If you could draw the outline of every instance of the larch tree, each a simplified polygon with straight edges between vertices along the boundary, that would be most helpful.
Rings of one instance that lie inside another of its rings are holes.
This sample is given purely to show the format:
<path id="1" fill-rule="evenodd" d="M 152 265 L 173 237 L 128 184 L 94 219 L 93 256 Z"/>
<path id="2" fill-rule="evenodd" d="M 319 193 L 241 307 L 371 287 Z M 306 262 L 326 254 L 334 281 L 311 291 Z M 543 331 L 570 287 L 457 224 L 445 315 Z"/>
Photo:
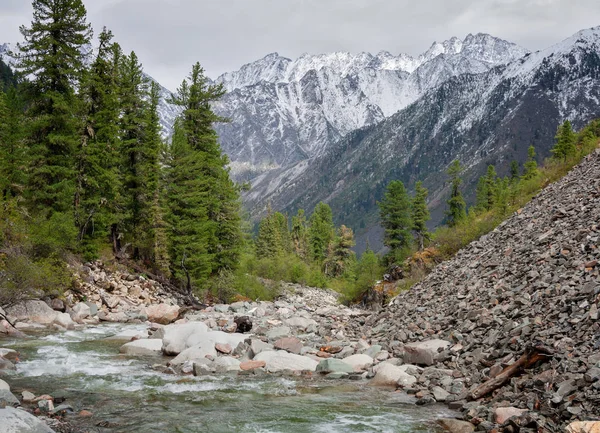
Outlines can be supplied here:
<path id="1" fill-rule="evenodd" d="M 535 149 L 532 144 L 528 149 L 528 158 L 524 165 L 524 169 L 522 177 L 523 179 L 528 180 L 534 178 L 538 175 L 538 166 L 536 160 L 536 154 Z"/>
<path id="2" fill-rule="evenodd" d="M 308 231 L 305 213 L 303 209 L 299 209 L 296 215 L 292 218 L 291 239 L 293 251 L 299 258 L 306 261 L 308 258 Z"/>
<path id="3" fill-rule="evenodd" d="M 325 262 L 325 275 L 336 278 L 341 276 L 348 271 L 355 260 L 355 254 L 352 249 L 355 245 L 354 234 L 351 228 L 341 225 L 337 232 L 337 235 L 334 241 L 331 249 L 331 253 Z"/>
<path id="4" fill-rule="evenodd" d="M 451 164 L 447 171 L 447 173 L 450 179 L 450 196 L 447 202 L 446 219 L 448 227 L 454 227 L 462 221 L 466 219 L 466 204 L 460 188 L 462 183 L 461 175 L 463 170 L 463 168 L 458 160 L 454 160 Z"/>
<path id="5" fill-rule="evenodd" d="M 415 184 L 415 194 L 412 201 L 412 221 L 413 225 L 412 228 L 415 233 L 418 246 L 420 250 L 424 250 L 425 241 L 430 239 L 430 234 L 426 225 L 430 218 L 430 214 L 427 205 L 428 190 L 424 188 L 422 182 L 420 181 Z"/>

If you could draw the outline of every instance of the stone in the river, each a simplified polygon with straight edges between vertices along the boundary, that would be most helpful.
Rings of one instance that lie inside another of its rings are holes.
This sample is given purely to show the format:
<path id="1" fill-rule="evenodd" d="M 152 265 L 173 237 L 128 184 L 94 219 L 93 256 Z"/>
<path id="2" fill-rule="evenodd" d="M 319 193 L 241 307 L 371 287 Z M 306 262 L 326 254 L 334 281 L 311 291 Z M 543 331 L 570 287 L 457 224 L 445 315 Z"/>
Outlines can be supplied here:
<path id="1" fill-rule="evenodd" d="M 39 409 L 43 412 L 41 413 L 47 413 L 53 410 L 54 410 L 54 406 L 53 401 L 48 399 L 37 401 Z"/>
<path id="2" fill-rule="evenodd" d="M 529 411 L 525 409 L 521 409 L 513 407 L 499 407 L 494 410 L 494 414 L 495 422 L 499 424 L 503 424 L 510 418 L 514 416 L 520 416 Z"/>
<path id="3" fill-rule="evenodd" d="M 0 380 L 0 390 L 3 390 L 10 391 L 10 387 L 8 383 L 1 379 Z"/>
<path id="4" fill-rule="evenodd" d="M 350 365 L 341 360 L 332 358 L 330 359 L 325 359 L 318 364 L 316 368 L 316 372 L 323 373 L 354 373 L 354 368 Z"/>
<path id="5" fill-rule="evenodd" d="M 239 317 L 236 317 L 234 321 L 236 325 L 236 332 L 241 333 L 245 333 L 249 332 L 252 328 L 253 324 L 251 319 L 247 316 L 243 316 Z"/>
<path id="6" fill-rule="evenodd" d="M 18 352 L 12 349 L 4 348 L 0 348 L 0 358 L 2 358 L 10 361 L 14 363 L 18 362 L 19 354 Z"/>
<path id="7" fill-rule="evenodd" d="M 62 328 L 69 329 L 74 329 L 75 325 L 75 324 L 68 313 L 58 313 L 56 317 L 53 322 L 53 324 L 61 326 Z"/>
<path id="8" fill-rule="evenodd" d="M 104 340 L 119 341 L 129 342 L 129 341 L 142 339 L 148 337 L 143 331 L 133 330 L 125 330 L 113 336 L 106 337 Z"/>
<path id="9" fill-rule="evenodd" d="M 265 361 L 266 365 L 266 369 L 270 372 L 276 372 L 285 370 L 300 371 L 308 370 L 309 371 L 315 371 L 318 364 L 318 362 L 308 357 L 294 354 L 284 351 L 263 351 L 254 358 L 255 361 Z"/>
<path id="10" fill-rule="evenodd" d="M 71 318 L 76 322 L 82 324 L 84 319 L 91 317 L 91 310 L 88 304 L 80 302 L 75 305 L 72 309 L 71 314 Z"/>
<path id="11" fill-rule="evenodd" d="M 233 347 L 244 341 L 246 337 L 241 334 L 232 334 L 220 331 L 209 331 L 190 335 L 185 344 L 190 346 L 178 354 L 174 359 L 170 361 L 170 365 L 177 365 L 189 360 L 191 361 L 208 356 L 214 357 L 218 356 L 215 347 L 216 344 L 227 344 Z M 164 348 L 164 338 L 163 340 L 163 352 Z"/>
<path id="12" fill-rule="evenodd" d="M 566 429 L 566 433 L 600 433 L 600 421 L 578 421 L 570 424 Z"/>
<path id="13" fill-rule="evenodd" d="M 4 409 L 0 409 L 0 426 L 2 426 L 2 433 L 53 433 L 53 430 L 44 423 L 24 410 L 8 407 Z"/>
<path id="14" fill-rule="evenodd" d="M 273 350 L 273 345 L 262 341 L 263 340 L 256 339 L 252 339 L 250 343 L 250 357 L 253 358 L 257 355 L 263 351 L 268 350 Z"/>
<path id="15" fill-rule="evenodd" d="M 220 356 L 212 363 L 216 373 L 222 373 L 234 371 L 240 371 L 240 361 L 232 357 L 226 356 Z"/>
<path id="16" fill-rule="evenodd" d="M 355 371 L 362 371 L 367 369 L 372 366 L 374 361 L 373 358 L 366 354 L 356 354 L 343 358 L 343 361 L 347 364 L 351 365 Z"/>
<path id="17" fill-rule="evenodd" d="M 79 412 L 79 416 L 82 417 L 92 417 L 93 415 L 93 413 L 89 411 L 84 409 Z"/>
<path id="18" fill-rule="evenodd" d="M 146 312 L 149 321 L 154 322 L 161 324 L 166 325 L 176 320 L 179 314 L 180 310 L 179 306 L 165 304 L 153 305 L 146 307 Z"/>
<path id="19" fill-rule="evenodd" d="M 294 337 L 287 337 L 277 340 L 274 344 L 274 348 L 278 350 L 283 350 L 287 351 L 291 353 L 300 354 L 303 346 L 302 342 L 298 338 Z"/>
<path id="20" fill-rule="evenodd" d="M 8 390 L 4 389 L 0 389 L 0 407 L 18 405 L 20 404 L 19 400 Z"/>
<path id="21" fill-rule="evenodd" d="M 15 370 L 16 368 L 14 364 L 12 362 L 2 358 L 0 358 L 0 370 Z"/>
<path id="22" fill-rule="evenodd" d="M 471 433 L 475 431 L 475 426 L 469 422 L 455 419 L 442 419 L 437 421 L 445 430 L 451 433 Z"/>
<path id="23" fill-rule="evenodd" d="M 35 399 L 35 395 L 32 393 L 28 391 L 24 391 L 21 393 L 22 397 L 22 401 L 25 403 L 30 403 L 34 401 Z"/>
<path id="24" fill-rule="evenodd" d="M 429 366 L 435 364 L 438 356 L 439 350 L 444 350 L 450 346 L 450 342 L 438 339 L 430 340 L 421 342 L 411 343 L 404 346 L 405 353 L 403 358 L 406 363 Z"/>
<path id="25" fill-rule="evenodd" d="M 142 356 L 147 356 L 158 355 L 162 353 L 162 339 L 140 339 L 127 343 L 120 347 L 119 352 L 127 355 Z"/>
<path id="26" fill-rule="evenodd" d="M 8 308 L 6 311 L 8 315 L 18 321 L 28 321 L 40 324 L 47 325 L 52 324 L 59 313 L 55 311 L 44 302 L 35 300 L 33 301 L 27 301 Z"/>
<path id="27" fill-rule="evenodd" d="M 417 382 L 417 379 L 409 374 L 403 371 L 400 367 L 384 362 L 385 363 L 379 364 L 374 378 L 370 382 L 371 385 L 380 386 L 395 386 L 399 385 L 405 387 L 410 386 Z"/>
<path id="28" fill-rule="evenodd" d="M 267 362 L 263 361 L 259 361 L 251 360 L 250 361 L 246 361 L 241 363 L 240 365 L 240 369 L 244 371 L 247 371 L 265 367 Z"/>
<path id="29" fill-rule="evenodd" d="M 190 322 L 183 324 L 174 324 L 168 325 L 163 328 L 163 333 L 164 333 L 162 350 L 167 355 L 177 355 L 189 347 L 188 340 L 194 335 L 200 334 L 208 332 L 208 328 L 207 325 L 201 322 Z"/>
<path id="30" fill-rule="evenodd" d="M 435 386 L 432 390 L 433 395 L 437 402 L 445 402 L 446 400 L 450 395 L 448 392 L 439 386 Z"/>

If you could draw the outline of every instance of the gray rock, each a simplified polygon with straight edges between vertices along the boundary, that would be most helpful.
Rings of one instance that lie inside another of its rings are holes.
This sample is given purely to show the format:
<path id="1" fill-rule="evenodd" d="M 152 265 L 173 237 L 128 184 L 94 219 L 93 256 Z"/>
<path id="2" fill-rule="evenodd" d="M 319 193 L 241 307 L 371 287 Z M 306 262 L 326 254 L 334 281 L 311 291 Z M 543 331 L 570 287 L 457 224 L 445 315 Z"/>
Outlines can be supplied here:
<path id="1" fill-rule="evenodd" d="M 471 433 L 475 430 L 475 426 L 469 422 L 460 420 L 452 419 L 442 419 L 438 420 L 438 424 L 445 429 L 445 431 L 452 433 Z"/>
<path id="2" fill-rule="evenodd" d="M 362 371 L 367 369 L 372 366 L 374 361 L 373 358 L 366 354 L 357 354 L 346 357 L 344 357 L 343 360 L 348 365 L 352 366 L 355 371 Z"/>
<path id="3" fill-rule="evenodd" d="M 257 361 L 265 361 L 266 365 L 266 370 L 270 372 L 278 372 L 287 370 L 298 371 L 315 371 L 318 364 L 318 362 L 308 357 L 294 354 L 283 351 L 263 351 L 253 358 Z"/>
<path id="4" fill-rule="evenodd" d="M 266 333 L 266 337 L 271 341 L 277 340 L 284 337 L 291 335 L 291 330 L 289 327 L 285 326 L 279 326 L 281 327 L 277 327 L 270 330 Z"/>
<path id="5" fill-rule="evenodd" d="M 438 386 L 436 386 L 432 388 L 432 392 L 434 397 L 436 401 L 441 402 L 445 402 L 450 395 L 447 391 L 442 388 Z"/>
<path id="6" fill-rule="evenodd" d="M 149 356 L 160 355 L 162 352 L 162 347 L 163 341 L 160 339 L 140 339 L 127 343 L 120 347 L 119 352 L 127 355 L 140 356 Z"/>
<path id="7" fill-rule="evenodd" d="M 438 339 L 408 344 L 404 346 L 404 360 L 406 363 L 422 365 L 434 365 L 438 357 L 439 350 L 447 349 L 451 344 L 450 342 Z"/>
<path id="8" fill-rule="evenodd" d="M 320 361 L 316 368 L 316 372 L 325 374 L 330 373 L 354 373 L 354 368 L 350 365 L 343 361 L 334 358 L 324 359 L 325 360 Z"/>
<path id="9" fill-rule="evenodd" d="M 23 410 L 8 407 L 4 409 L 0 409 L 0 424 L 2 427 L 2 433 L 53 433 L 53 430 L 34 416 Z"/>
<path id="10" fill-rule="evenodd" d="M 263 351 L 272 350 L 275 348 L 272 344 L 266 343 L 261 340 L 256 339 L 252 339 L 250 343 L 250 357 L 253 358 L 257 355 Z"/>
<path id="11" fill-rule="evenodd" d="M 8 383 L 1 379 L 0 380 L 0 390 L 3 390 L 10 391 L 10 387 Z"/>
<path id="12" fill-rule="evenodd" d="M 20 404 L 19 400 L 8 390 L 4 389 L 0 389 L 0 407 L 9 406 L 15 406 Z"/>
<path id="13" fill-rule="evenodd" d="M 40 324 L 47 325 L 52 324 L 59 313 L 55 311 L 44 302 L 42 301 L 27 301 L 8 308 L 6 313 L 17 321 L 28 321 Z"/>
<path id="14" fill-rule="evenodd" d="M 417 379 L 404 371 L 399 367 L 385 362 L 376 366 L 376 373 L 370 383 L 371 385 L 380 386 L 395 386 L 399 385 L 405 387 L 411 386 L 417 382 Z"/>

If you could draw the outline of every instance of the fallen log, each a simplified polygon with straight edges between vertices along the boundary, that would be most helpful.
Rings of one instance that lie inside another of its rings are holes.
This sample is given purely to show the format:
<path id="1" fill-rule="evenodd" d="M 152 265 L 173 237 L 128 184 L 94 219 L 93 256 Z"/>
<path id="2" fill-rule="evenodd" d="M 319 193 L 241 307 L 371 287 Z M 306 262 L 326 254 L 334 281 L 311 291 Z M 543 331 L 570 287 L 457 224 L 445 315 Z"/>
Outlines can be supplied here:
<path id="1" fill-rule="evenodd" d="M 506 368 L 495 377 L 485 382 L 472 391 L 469 397 L 472 400 L 476 400 L 485 396 L 506 383 L 512 377 L 520 373 L 524 370 L 530 368 L 540 361 L 546 361 L 552 357 L 552 351 L 544 346 L 532 346 L 527 348 L 522 356 L 514 363 Z"/>

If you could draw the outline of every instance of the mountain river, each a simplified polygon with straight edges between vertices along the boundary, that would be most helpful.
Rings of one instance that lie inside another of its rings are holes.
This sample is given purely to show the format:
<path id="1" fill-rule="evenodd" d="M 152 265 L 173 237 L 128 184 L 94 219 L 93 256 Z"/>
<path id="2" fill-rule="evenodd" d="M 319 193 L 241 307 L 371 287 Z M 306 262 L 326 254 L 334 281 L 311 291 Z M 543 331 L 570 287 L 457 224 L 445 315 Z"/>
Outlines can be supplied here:
<path id="1" fill-rule="evenodd" d="M 73 406 L 76 412 L 67 419 L 85 431 L 102 433 L 115 432 L 131 433 L 260 432 L 304 433 L 315 432 L 436 432 L 435 418 L 452 417 L 452 412 L 442 406 L 416 407 L 413 397 L 390 390 L 371 387 L 359 381 L 296 378 L 269 376 L 260 377 L 228 375 L 195 377 L 162 374 L 152 369 L 151 365 L 166 362 L 164 357 L 135 358 L 119 354 L 120 342 L 105 339 L 124 330 L 145 330 L 145 325 L 105 324 L 80 330 L 48 334 L 25 340 L 0 340 L 0 347 L 16 348 L 21 354 L 21 362 L 17 364 L 17 371 L 3 378 L 10 383 L 14 394 L 19 396 L 21 391 L 29 390 L 37 395 L 48 394 L 66 398 L 65 403 Z M 76 415 L 82 408 L 93 412 L 93 418 L 83 418 Z"/>

